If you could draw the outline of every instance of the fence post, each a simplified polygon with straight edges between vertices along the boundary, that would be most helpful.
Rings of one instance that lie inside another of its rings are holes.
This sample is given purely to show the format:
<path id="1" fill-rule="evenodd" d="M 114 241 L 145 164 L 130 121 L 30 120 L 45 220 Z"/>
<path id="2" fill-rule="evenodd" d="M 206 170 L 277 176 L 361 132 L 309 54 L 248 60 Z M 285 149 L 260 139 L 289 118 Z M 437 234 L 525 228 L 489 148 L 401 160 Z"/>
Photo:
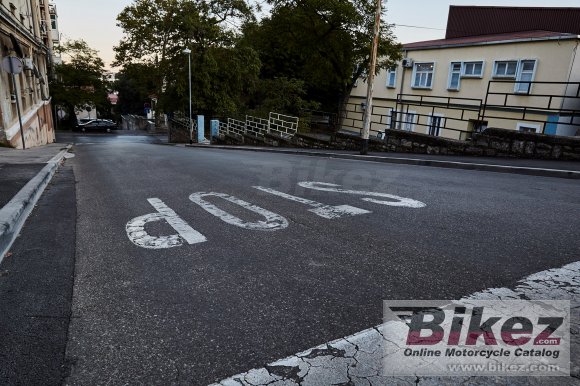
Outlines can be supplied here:
<path id="1" fill-rule="evenodd" d="M 219 136 L 219 120 L 211 120 L 210 123 L 211 132 L 210 133 L 210 142 L 212 142 L 216 137 L 216 140 Z"/>
<path id="2" fill-rule="evenodd" d="M 198 115 L 197 118 L 197 142 L 200 143 L 204 142 L 205 138 L 205 123 L 204 116 L 202 115 Z"/>

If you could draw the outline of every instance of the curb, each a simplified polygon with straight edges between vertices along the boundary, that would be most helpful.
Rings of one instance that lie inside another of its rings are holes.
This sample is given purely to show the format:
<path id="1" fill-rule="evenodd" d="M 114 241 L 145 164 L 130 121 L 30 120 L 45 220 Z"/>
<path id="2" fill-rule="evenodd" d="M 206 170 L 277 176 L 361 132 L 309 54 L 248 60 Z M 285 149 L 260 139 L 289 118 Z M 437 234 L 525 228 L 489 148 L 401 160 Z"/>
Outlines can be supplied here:
<path id="1" fill-rule="evenodd" d="M 46 166 L 21 189 L 4 207 L 0 208 L 0 264 L 25 223 L 25 222 L 58 168 L 63 157 L 70 149 L 73 145 L 67 145 L 65 149 L 60 151 L 57 155 L 47 162 Z"/>
<path id="2" fill-rule="evenodd" d="M 580 171 L 513 166 L 451 161 L 445 161 L 425 159 L 371 156 L 323 152 L 316 152 L 305 150 L 292 150 L 284 149 L 282 150 L 256 147 L 242 147 L 218 145 L 210 145 L 188 144 L 185 147 L 192 147 L 199 148 L 248 151 L 310 156 L 329 158 L 346 159 L 373 162 L 401 164 L 447 168 L 455 169 L 472 170 L 539 176 L 572 179 L 580 179 Z"/>

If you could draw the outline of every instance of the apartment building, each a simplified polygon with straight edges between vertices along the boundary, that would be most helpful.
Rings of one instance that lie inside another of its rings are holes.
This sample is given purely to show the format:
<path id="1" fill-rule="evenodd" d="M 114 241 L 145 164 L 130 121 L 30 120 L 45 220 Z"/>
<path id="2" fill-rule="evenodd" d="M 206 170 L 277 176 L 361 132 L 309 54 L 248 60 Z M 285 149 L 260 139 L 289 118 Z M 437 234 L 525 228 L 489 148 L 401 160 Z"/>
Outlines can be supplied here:
<path id="1" fill-rule="evenodd" d="M 580 56 L 577 52 L 580 41 L 580 8 L 542 8 L 451 6 L 445 39 L 417 42 L 404 45 L 403 60 L 397 67 L 382 72 L 375 78 L 371 132 L 379 136 L 386 128 L 403 130 L 455 139 L 466 139 L 474 132 L 490 127 L 565 136 L 580 134 Z M 359 82 L 352 92 L 343 115 L 342 128 L 358 132 L 362 126 L 362 117 L 365 107 L 366 83 Z"/>
<path id="2" fill-rule="evenodd" d="M 5 145 L 17 148 L 38 146 L 53 142 L 55 138 L 48 84 L 48 79 L 52 70 L 55 57 L 53 49 L 55 42 L 58 42 L 58 33 L 54 33 L 50 20 L 54 13 L 56 19 L 56 8 L 46 0 L 0 0 L 0 64 L 10 57 L 15 57 L 18 63 L 22 64 L 22 70 L 13 77 L 6 69 L 0 69 L 0 142 Z"/>

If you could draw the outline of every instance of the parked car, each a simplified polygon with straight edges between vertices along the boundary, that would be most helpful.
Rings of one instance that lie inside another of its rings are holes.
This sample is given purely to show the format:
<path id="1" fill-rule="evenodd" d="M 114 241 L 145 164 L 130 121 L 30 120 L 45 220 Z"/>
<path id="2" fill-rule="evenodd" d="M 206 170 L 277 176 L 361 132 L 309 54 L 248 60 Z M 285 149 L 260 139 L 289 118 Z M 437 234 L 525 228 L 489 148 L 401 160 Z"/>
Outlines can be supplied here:
<path id="1" fill-rule="evenodd" d="M 96 119 L 94 118 L 81 118 L 79 119 L 78 120 L 78 124 L 85 124 L 94 120 Z"/>
<path id="2" fill-rule="evenodd" d="M 76 130 L 85 132 L 86 131 L 104 131 L 108 132 L 118 129 L 117 125 L 113 121 L 104 119 L 94 119 L 84 123 L 80 123 L 76 126 Z"/>

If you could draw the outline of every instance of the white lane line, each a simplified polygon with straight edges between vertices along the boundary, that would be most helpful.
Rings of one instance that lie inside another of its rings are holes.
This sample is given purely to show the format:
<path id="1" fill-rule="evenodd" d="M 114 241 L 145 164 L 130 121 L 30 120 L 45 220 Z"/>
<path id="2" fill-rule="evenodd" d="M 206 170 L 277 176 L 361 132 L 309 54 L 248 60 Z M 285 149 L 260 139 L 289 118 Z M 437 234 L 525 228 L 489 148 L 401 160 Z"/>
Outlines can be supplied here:
<path id="1" fill-rule="evenodd" d="M 256 369 L 230 377 L 212 385 L 217 386 L 302 385 L 300 386 L 342 384 L 369 385 L 415 385 L 417 380 L 430 384 L 441 384 L 441 379 L 409 377 L 405 378 L 386 377 L 382 375 L 384 349 L 386 341 L 383 335 L 388 324 L 382 324 L 349 336 L 332 341 L 271 363 L 262 368 Z M 520 281 L 514 289 L 502 288 L 492 288 L 469 295 L 463 299 L 492 300 L 515 299 L 543 300 L 547 299 L 572 300 L 571 340 L 573 345 L 577 345 L 580 338 L 580 326 L 578 315 L 580 311 L 580 262 L 576 262 L 560 268 L 547 270 L 531 275 Z M 473 385 L 500 384 L 504 383 L 487 377 L 469 378 L 469 383 Z M 572 351 L 572 363 L 571 374 L 576 378 L 580 377 L 580 361 L 573 356 L 578 354 Z M 454 384 L 465 382 L 467 378 L 452 378 Z M 563 382 L 567 380 L 559 378 Z"/>
<path id="2" fill-rule="evenodd" d="M 286 218 L 265 209 L 224 193 L 209 192 L 211 193 L 199 192 L 190 195 L 189 199 L 211 214 L 217 217 L 226 223 L 250 230 L 275 231 L 287 228 L 289 224 Z M 205 197 L 218 197 L 230 202 L 250 211 L 258 214 L 264 217 L 267 221 L 250 222 L 246 222 L 239 218 L 219 208 L 213 204 L 203 199 Z"/>
<path id="3" fill-rule="evenodd" d="M 378 200 L 371 198 L 361 198 L 365 201 L 383 205 L 414 208 L 422 208 L 427 205 L 423 202 L 412 199 L 385 193 L 344 189 L 338 188 L 342 185 L 331 184 L 333 183 L 315 182 L 304 181 L 306 182 L 300 182 L 298 185 L 304 188 L 322 191 L 366 196 L 386 198 L 392 201 Z"/>
<path id="4" fill-rule="evenodd" d="M 157 211 L 157 213 L 152 213 L 132 219 L 126 224 L 126 232 L 128 237 L 135 245 L 149 249 L 163 249 L 181 246 L 185 240 L 190 245 L 207 241 L 206 237 L 191 227 L 183 220 L 170 208 L 158 198 L 151 198 L 147 200 Z M 150 236 L 145 229 L 145 225 L 149 223 L 164 220 L 178 233 L 176 234 L 164 236 Z"/>
<path id="5" fill-rule="evenodd" d="M 254 188 L 267 193 L 278 196 L 285 199 L 313 207 L 313 209 L 307 210 L 325 219 L 334 219 L 346 216 L 352 216 L 371 213 L 370 211 L 348 205 L 331 206 L 301 197 L 295 196 L 272 189 L 259 186 L 252 186 Z"/>

